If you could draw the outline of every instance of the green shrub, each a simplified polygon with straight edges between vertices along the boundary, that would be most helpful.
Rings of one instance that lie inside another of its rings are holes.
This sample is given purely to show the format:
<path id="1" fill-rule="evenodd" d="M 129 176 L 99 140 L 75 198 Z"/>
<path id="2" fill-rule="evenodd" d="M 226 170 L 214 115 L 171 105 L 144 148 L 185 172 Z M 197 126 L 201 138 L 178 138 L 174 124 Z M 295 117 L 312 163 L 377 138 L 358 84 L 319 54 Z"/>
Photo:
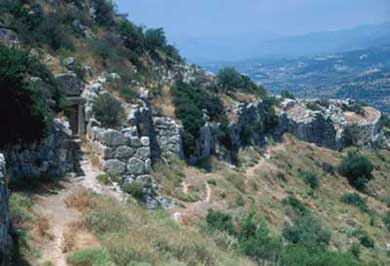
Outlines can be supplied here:
<path id="1" fill-rule="evenodd" d="M 390 207 L 390 196 L 386 196 L 384 200 L 385 205 L 388 207 Z"/>
<path id="2" fill-rule="evenodd" d="M 204 124 L 205 122 L 202 110 L 207 110 L 207 115 L 214 121 L 221 121 L 225 119 L 224 109 L 221 101 L 217 96 L 212 96 L 206 91 L 202 89 L 185 83 L 179 82 L 172 88 L 173 102 L 175 106 L 175 116 L 181 120 L 185 131 L 183 140 L 184 144 L 184 151 L 186 156 L 189 157 L 195 151 L 196 141 L 200 133 L 200 129 Z"/>
<path id="3" fill-rule="evenodd" d="M 103 173 L 101 174 L 100 174 L 97 176 L 96 177 L 97 180 L 103 184 L 107 185 L 111 183 L 110 177 L 107 174 Z"/>
<path id="4" fill-rule="evenodd" d="M 180 200 L 184 201 L 185 202 L 195 202 L 200 200 L 200 196 L 199 193 L 192 191 L 187 193 L 181 192 L 176 193 L 176 197 Z"/>
<path id="5" fill-rule="evenodd" d="M 143 30 L 143 28 L 135 25 L 129 21 L 125 20 L 120 22 L 118 26 L 118 30 L 120 33 L 125 46 L 127 48 L 130 50 L 138 56 L 142 55 L 144 51 L 145 47 L 145 38 Z"/>
<path id="6" fill-rule="evenodd" d="M 352 205 L 357 207 L 362 211 L 368 213 L 369 211 L 368 205 L 367 204 L 367 200 L 363 198 L 357 193 L 344 193 L 341 197 L 341 201 L 347 204 Z"/>
<path id="7" fill-rule="evenodd" d="M 53 111 L 57 111 L 61 109 L 62 105 L 63 95 L 52 74 L 37 58 L 32 56 L 27 52 L 14 48 L 9 48 L 1 44 L 0 45 L 0 110 L 2 114 L 0 118 L 0 123 L 7 126 L 8 130 L 2 130 L 0 133 L 0 146 L 15 143 L 30 143 L 41 139 L 45 135 L 48 121 Z M 31 81 L 31 77 L 39 78 L 40 80 Z M 54 106 L 50 106 L 51 101 L 55 103 Z"/>
<path id="8" fill-rule="evenodd" d="M 127 237 L 122 234 L 124 233 L 113 233 L 111 234 L 107 234 L 103 237 L 102 242 L 107 251 L 110 256 L 110 259 L 118 266 L 128 266 L 128 264 L 142 259 L 137 255 L 137 253 L 134 249 L 133 244 L 128 241 Z M 132 232 L 126 232 L 128 234 Z"/>
<path id="9" fill-rule="evenodd" d="M 295 96 L 290 92 L 286 90 L 282 90 L 280 93 L 281 97 L 288 99 L 295 99 Z"/>
<path id="10" fill-rule="evenodd" d="M 95 114 L 96 119 L 101 122 L 103 127 L 112 128 L 116 128 L 120 126 L 123 120 L 124 116 L 124 110 L 122 106 L 120 101 L 119 101 L 109 94 L 105 93 L 98 96 L 98 97 L 93 107 L 93 110 Z"/>
<path id="11" fill-rule="evenodd" d="M 351 253 L 346 253 L 327 251 L 318 248 L 314 246 L 310 248 L 300 245 L 289 245 L 283 252 L 281 257 L 281 261 L 280 265 L 297 266 L 361 266 L 361 264 Z"/>
<path id="12" fill-rule="evenodd" d="M 114 16 L 115 12 L 114 11 L 114 6 L 115 8 L 113 1 L 109 0 L 93 0 L 93 5 L 95 9 L 95 19 L 98 24 L 102 26 L 112 26 L 114 23 Z"/>
<path id="13" fill-rule="evenodd" d="M 79 250 L 74 252 L 68 256 L 67 261 L 71 266 L 105 266 L 109 263 L 108 255 L 105 251 L 101 249 L 87 248 L 88 249 Z"/>
<path id="14" fill-rule="evenodd" d="M 236 235 L 236 230 L 231 215 L 227 214 L 217 211 L 209 210 L 209 211 L 206 217 L 206 221 L 209 227 L 215 230 L 225 231 L 232 235 Z"/>
<path id="15" fill-rule="evenodd" d="M 289 196 L 281 201 L 284 202 L 282 203 L 289 205 L 294 211 L 297 215 L 305 215 L 310 213 L 308 209 L 304 206 L 304 204 L 295 197 L 293 196 Z"/>
<path id="16" fill-rule="evenodd" d="M 207 180 L 207 182 L 209 185 L 216 186 L 217 184 L 217 183 L 216 179 L 212 178 L 211 178 Z"/>
<path id="17" fill-rule="evenodd" d="M 353 243 L 350 248 L 351 255 L 352 253 L 356 259 L 357 257 L 357 260 L 360 256 L 361 251 L 360 246 L 361 245 L 357 243 Z"/>
<path id="18" fill-rule="evenodd" d="M 329 231 L 322 228 L 320 221 L 316 218 L 309 214 L 305 214 L 307 215 L 299 216 L 294 219 L 292 225 L 287 225 L 283 230 L 283 236 L 290 242 L 294 244 L 298 244 L 303 245 L 309 247 L 318 247 L 325 248 L 329 243 L 331 235 Z"/>
<path id="19" fill-rule="evenodd" d="M 128 86 L 121 86 L 119 90 L 119 95 L 128 103 L 134 102 L 137 98 L 138 95 L 137 92 Z"/>
<path id="20" fill-rule="evenodd" d="M 23 193 L 17 192 L 13 192 L 10 197 L 9 202 L 9 206 L 10 218 L 13 223 L 17 228 L 21 228 L 24 223 L 28 222 L 32 222 L 34 219 L 34 217 L 32 212 L 32 208 L 33 204 L 32 200 L 30 197 Z"/>
<path id="21" fill-rule="evenodd" d="M 321 110 L 320 106 L 315 102 L 308 102 L 307 104 L 306 102 L 306 107 L 310 110 L 314 111 L 318 111 Z"/>
<path id="22" fill-rule="evenodd" d="M 32 47 L 39 47 L 42 45 L 47 45 L 52 49 L 57 50 L 61 48 L 72 49 L 74 48 L 73 44 L 69 36 L 69 28 L 64 24 L 60 15 L 56 13 L 49 14 L 45 14 L 43 8 L 40 4 L 35 3 L 33 11 L 28 5 L 25 5 L 25 1 L 19 0 L 5 2 L 3 12 L 12 16 L 12 19 L 9 26 L 13 28 L 24 43 Z"/>
<path id="23" fill-rule="evenodd" d="M 235 68 L 229 67 L 221 69 L 218 73 L 216 77 L 217 87 L 223 91 L 228 94 L 231 92 L 240 91 L 240 92 L 253 93 L 260 97 L 265 98 L 266 94 L 267 94 L 265 89 L 255 83 L 248 77 L 237 72 Z"/>
<path id="24" fill-rule="evenodd" d="M 86 226 L 91 230 L 97 233 L 97 234 L 101 234 L 109 232 L 119 232 L 125 230 L 128 219 L 121 209 L 111 208 L 112 209 L 105 208 L 94 210 L 88 213 L 83 217 L 83 221 Z"/>
<path id="25" fill-rule="evenodd" d="M 53 262 L 51 261 L 47 261 L 43 262 L 42 266 L 55 266 Z"/>
<path id="26" fill-rule="evenodd" d="M 388 211 L 384 214 L 383 221 L 385 226 L 390 233 L 390 211 Z"/>
<path id="27" fill-rule="evenodd" d="M 341 162 L 339 166 L 339 173 L 347 178 L 350 184 L 359 190 L 364 190 L 368 182 L 373 178 L 372 173 L 374 167 L 367 157 L 356 152 L 349 152 L 345 158 Z"/>
<path id="28" fill-rule="evenodd" d="M 126 266 L 152 266 L 152 264 L 145 262 L 131 261 L 133 262 L 131 262 Z"/>
<path id="29" fill-rule="evenodd" d="M 374 248 L 375 246 L 375 241 L 365 232 L 360 236 L 359 240 L 362 245 L 367 248 Z"/>
<path id="30" fill-rule="evenodd" d="M 149 29 L 145 31 L 145 45 L 148 50 L 152 52 L 153 52 L 157 49 L 160 49 L 166 46 L 167 44 L 167 40 L 163 29 L 162 28 L 159 28 L 155 29 Z"/>
<path id="31" fill-rule="evenodd" d="M 304 180 L 313 190 L 318 188 L 320 185 L 320 181 L 318 177 L 315 173 L 309 171 L 305 171 L 301 174 Z"/>
<path id="32" fill-rule="evenodd" d="M 264 221 L 257 226 L 255 233 L 251 235 L 246 233 L 244 234 L 240 234 L 240 238 L 239 242 L 240 250 L 246 255 L 257 260 L 273 260 L 277 259 L 280 255 L 282 248 L 282 242 L 280 239 L 272 237 L 267 225 Z M 254 226 L 249 226 L 252 228 Z"/>
<path id="33" fill-rule="evenodd" d="M 126 183 L 123 188 L 123 191 L 129 194 L 135 198 L 135 199 L 142 200 L 144 196 L 144 185 L 142 182 L 138 181 L 134 181 L 130 183 Z"/>
<path id="34" fill-rule="evenodd" d="M 104 40 L 96 39 L 88 41 L 89 45 L 89 46 L 92 52 L 98 57 L 99 57 L 105 61 L 108 60 L 114 60 L 118 58 L 119 58 L 119 56 L 116 49 L 108 42 Z"/>

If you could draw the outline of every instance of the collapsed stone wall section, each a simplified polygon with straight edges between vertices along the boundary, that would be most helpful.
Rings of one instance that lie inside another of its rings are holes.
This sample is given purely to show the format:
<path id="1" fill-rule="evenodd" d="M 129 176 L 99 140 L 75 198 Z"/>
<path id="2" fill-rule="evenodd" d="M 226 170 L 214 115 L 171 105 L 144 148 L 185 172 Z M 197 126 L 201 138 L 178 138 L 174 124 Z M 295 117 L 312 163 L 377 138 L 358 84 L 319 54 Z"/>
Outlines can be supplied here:
<path id="1" fill-rule="evenodd" d="M 347 100 L 330 100 L 326 101 L 314 100 L 296 100 L 286 99 L 281 104 L 282 109 L 279 115 L 279 127 L 275 130 L 276 134 L 281 135 L 287 132 L 292 134 L 302 140 L 316 144 L 316 145 L 339 150 L 352 145 L 360 147 L 367 147 L 371 148 L 378 147 L 388 148 L 381 123 L 381 113 L 377 110 L 373 110 L 375 119 L 372 121 L 368 120 L 348 121 L 345 118 L 344 108 L 353 106 L 354 102 Z M 318 110 L 309 110 L 308 105 L 315 105 Z M 298 113 L 294 113 L 294 107 L 300 110 Z"/>

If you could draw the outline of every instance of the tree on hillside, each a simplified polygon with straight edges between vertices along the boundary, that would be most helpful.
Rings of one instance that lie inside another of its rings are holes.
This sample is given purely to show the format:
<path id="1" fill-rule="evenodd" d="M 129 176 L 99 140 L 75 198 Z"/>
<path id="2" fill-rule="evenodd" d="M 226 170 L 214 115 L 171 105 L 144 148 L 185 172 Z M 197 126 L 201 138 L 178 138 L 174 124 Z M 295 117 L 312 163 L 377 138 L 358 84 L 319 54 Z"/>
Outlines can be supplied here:
<path id="1" fill-rule="evenodd" d="M 339 167 L 339 173 L 347 178 L 350 184 L 359 190 L 364 190 L 368 182 L 373 178 L 372 173 L 374 167 L 367 157 L 356 152 L 349 152 L 345 158 L 342 161 Z"/>
<path id="2" fill-rule="evenodd" d="M 62 95 L 50 71 L 35 58 L 31 56 L 28 52 L 0 45 L 0 123 L 4 128 L 0 133 L 0 146 L 2 145 L 22 142 L 27 143 L 38 140 L 44 136 L 48 120 L 52 110 L 59 110 L 61 107 Z M 34 77 L 34 82 L 31 78 Z"/>
<path id="3" fill-rule="evenodd" d="M 149 51 L 153 52 L 156 49 L 163 48 L 167 45 L 167 41 L 166 39 L 164 30 L 161 28 L 157 28 L 159 29 L 149 29 L 145 31 L 145 41 L 146 47 Z"/>
<path id="4" fill-rule="evenodd" d="M 134 24 L 127 20 L 125 20 L 119 24 L 118 29 L 124 42 L 125 47 L 129 49 L 138 55 L 140 55 L 143 53 L 145 46 L 145 41 L 144 30 L 142 27 L 134 25 Z"/>
<path id="5" fill-rule="evenodd" d="M 115 6 L 112 0 L 94 0 L 95 15 L 95 19 L 98 24 L 102 26 L 112 26 L 114 23 L 114 18 L 115 12 L 114 10 Z"/>
<path id="6" fill-rule="evenodd" d="M 235 68 L 231 67 L 227 67 L 220 70 L 217 75 L 216 80 L 217 85 L 224 93 L 228 94 L 236 91 L 248 93 L 252 93 L 262 98 L 265 98 L 267 93 L 263 87 L 259 86 L 254 82 L 247 76 L 240 74 Z"/>
<path id="7" fill-rule="evenodd" d="M 231 67 L 227 67 L 220 70 L 217 75 L 217 83 L 220 88 L 227 94 L 230 92 L 240 88 L 241 86 L 241 75 L 237 72 L 235 68 Z"/>

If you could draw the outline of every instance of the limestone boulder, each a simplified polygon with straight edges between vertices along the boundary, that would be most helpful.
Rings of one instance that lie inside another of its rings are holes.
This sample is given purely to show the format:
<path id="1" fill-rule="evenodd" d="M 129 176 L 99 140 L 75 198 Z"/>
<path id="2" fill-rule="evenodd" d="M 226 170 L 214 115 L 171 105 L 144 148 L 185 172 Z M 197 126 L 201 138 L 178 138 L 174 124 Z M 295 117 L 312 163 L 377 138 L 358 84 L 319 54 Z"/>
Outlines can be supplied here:
<path id="1" fill-rule="evenodd" d="M 116 159 L 111 159 L 113 160 L 109 160 L 104 163 L 104 170 L 108 175 L 112 176 L 116 176 L 124 174 L 126 171 L 126 164 Z"/>
<path id="2" fill-rule="evenodd" d="M 144 161 L 141 160 L 137 158 L 133 157 L 134 158 L 130 158 L 127 164 L 127 172 L 131 175 L 142 175 L 145 171 L 145 165 Z"/>
<path id="3" fill-rule="evenodd" d="M 125 145 L 127 144 L 127 140 L 121 133 L 117 131 L 112 129 L 108 129 L 100 132 L 97 134 L 97 139 L 104 145 L 111 147 L 113 147 Z"/>
<path id="4" fill-rule="evenodd" d="M 142 148 L 138 148 L 136 152 L 135 157 L 140 159 L 144 161 L 150 158 L 151 156 L 151 152 L 149 147 L 140 147 Z"/>
<path id="5" fill-rule="evenodd" d="M 115 151 L 114 153 L 114 157 L 117 159 L 128 159 L 134 155 L 135 154 L 135 150 L 132 148 L 128 146 L 119 146 Z"/>
<path id="6" fill-rule="evenodd" d="M 82 91 L 82 82 L 80 78 L 74 73 L 73 72 L 70 72 L 66 73 L 60 74 L 55 77 L 58 82 L 62 87 L 64 91 L 67 96 L 80 96 Z"/>

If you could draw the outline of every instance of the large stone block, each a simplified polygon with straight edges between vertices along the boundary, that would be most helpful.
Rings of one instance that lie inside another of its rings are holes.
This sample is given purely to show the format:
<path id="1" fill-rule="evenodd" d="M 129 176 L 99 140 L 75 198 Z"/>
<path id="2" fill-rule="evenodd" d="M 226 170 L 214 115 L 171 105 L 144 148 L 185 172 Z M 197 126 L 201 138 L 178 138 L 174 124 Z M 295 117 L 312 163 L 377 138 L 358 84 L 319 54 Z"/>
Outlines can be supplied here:
<path id="1" fill-rule="evenodd" d="M 137 148 L 143 146 L 142 142 L 141 142 L 140 138 L 136 137 L 130 137 L 130 143 L 131 147 Z"/>
<path id="2" fill-rule="evenodd" d="M 121 175 L 125 173 L 126 171 L 126 164 L 116 159 L 111 159 L 113 160 L 109 160 L 104 163 L 104 170 L 108 175 L 113 176 Z"/>
<path id="3" fill-rule="evenodd" d="M 114 157 L 117 159 L 128 159 L 134 155 L 135 154 L 135 150 L 132 148 L 128 146 L 119 146 L 115 151 L 114 153 Z"/>
<path id="4" fill-rule="evenodd" d="M 60 74 L 56 76 L 57 81 L 61 84 L 63 88 L 66 95 L 69 96 L 79 96 L 81 95 L 82 87 L 82 83 L 81 81 L 76 74 L 72 72 L 67 72 L 69 73 Z"/>
<path id="5" fill-rule="evenodd" d="M 120 146 L 128 144 L 127 143 L 127 139 L 119 132 L 115 130 L 109 129 L 98 133 L 97 138 L 101 143 L 107 146 L 112 147 Z"/>
<path id="6" fill-rule="evenodd" d="M 140 147 L 142 148 L 138 148 L 136 152 L 135 157 L 136 157 L 144 161 L 150 158 L 151 156 L 151 151 L 149 147 Z"/>
<path id="7" fill-rule="evenodd" d="M 127 165 L 127 170 L 130 175 L 140 175 L 145 173 L 145 165 L 144 161 L 141 160 L 137 158 L 130 158 Z"/>

